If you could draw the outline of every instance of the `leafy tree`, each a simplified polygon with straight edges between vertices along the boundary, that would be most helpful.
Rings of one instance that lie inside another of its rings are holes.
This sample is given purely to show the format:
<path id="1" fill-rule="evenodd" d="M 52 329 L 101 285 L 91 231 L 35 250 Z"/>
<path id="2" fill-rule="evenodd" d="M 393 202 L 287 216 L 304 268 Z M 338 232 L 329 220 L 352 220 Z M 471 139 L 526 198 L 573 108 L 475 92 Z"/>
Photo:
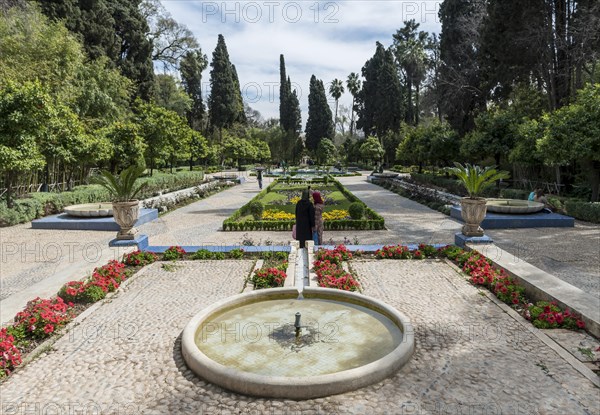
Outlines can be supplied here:
<path id="1" fill-rule="evenodd" d="M 482 160 L 489 155 L 493 155 L 496 165 L 499 165 L 503 158 L 508 155 L 515 143 L 516 130 L 519 120 L 512 111 L 503 109 L 494 109 L 479 115 L 475 121 L 477 128 L 465 137 L 461 149 L 461 151 L 465 157 L 472 159 Z"/>
<path id="2" fill-rule="evenodd" d="M 192 100 L 192 106 L 187 115 L 188 125 L 195 130 L 201 130 L 203 123 L 203 119 L 205 110 L 202 98 L 202 73 L 208 65 L 207 56 L 203 54 L 199 48 L 185 53 L 180 62 L 180 72 L 184 89 Z"/>
<path id="3" fill-rule="evenodd" d="M 198 42 L 192 32 L 185 25 L 178 23 L 162 5 L 159 0 L 144 0 L 140 5 L 141 12 L 148 22 L 149 28 L 148 38 L 153 45 L 152 60 L 157 61 L 162 63 L 165 69 L 173 69 L 178 67 L 182 58 L 189 52 L 193 51 L 199 48 Z"/>
<path id="4" fill-rule="evenodd" d="M 194 161 L 198 161 L 205 159 L 209 154 L 210 150 L 208 140 L 204 137 L 197 131 L 192 131 L 191 134 L 190 147 L 189 151 L 190 157 L 190 170 L 193 170 L 193 165 Z"/>
<path id="5" fill-rule="evenodd" d="M 326 138 L 332 139 L 334 135 L 334 131 L 331 111 L 328 104 L 324 86 L 322 81 L 317 79 L 313 74 L 310 81 L 310 90 L 308 98 L 308 117 L 306 127 L 306 146 L 308 150 L 315 151 L 321 139 Z"/>
<path id="6" fill-rule="evenodd" d="M 334 127 L 334 131 L 336 131 L 337 121 L 338 105 L 339 99 L 345 91 L 342 81 L 336 78 L 332 82 L 328 91 L 335 100 L 335 104 Z"/>
<path id="7" fill-rule="evenodd" d="M 385 152 L 378 139 L 374 136 L 370 136 L 360 145 L 360 153 L 367 159 L 372 161 L 375 163 L 379 162 L 383 156 Z"/>
<path id="8" fill-rule="evenodd" d="M 44 166 L 44 158 L 40 152 L 39 144 L 45 133 L 47 124 L 54 115 L 54 109 L 49 96 L 44 90 L 39 82 L 26 82 L 21 85 L 8 80 L 0 91 L 0 172 L 4 177 L 4 182 L 7 189 L 7 206 L 11 208 L 13 204 L 12 195 L 12 187 L 18 175 L 39 169 Z"/>
<path id="9" fill-rule="evenodd" d="M 320 165 L 333 164 L 335 161 L 337 150 L 335 146 L 331 140 L 327 138 L 323 138 L 325 139 L 320 140 L 316 153 L 317 157 L 317 161 Z"/>
<path id="10" fill-rule="evenodd" d="M 600 123 L 600 84 L 589 85 L 579 91 L 575 102 L 543 117 L 543 119 L 547 126 L 542 139 L 538 140 L 537 145 L 538 150 L 544 157 L 546 163 L 554 165 L 566 165 L 575 161 L 580 163 L 588 177 L 588 181 L 592 190 L 592 201 L 598 201 L 600 188 Z"/>
<path id="11" fill-rule="evenodd" d="M 167 161 L 172 168 L 177 159 L 188 159 L 189 152 L 184 149 L 189 149 L 192 138 L 191 131 L 185 122 L 174 112 L 151 103 L 145 103 L 138 101 L 138 113 L 136 121 L 139 126 L 139 133 L 143 138 L 145 145 L 146 143 L 144 156 L 147 164 L 150 168 L 151 176 L 153 171 L 161 161 Z"/>
<path id="12" fill-rule="evenodd" d="M 349 74 L 346 83 L 346 85 L 353 98 L 352 103 L 351 111 L 350 132 L 351 137 L 354 131 L 354 127 L 355 121 L 354 119 L 356 98 L 360 91 L 362 86 L 362 82 L 359 78 L 358 74 L 354 72 Z"/>
<path id="13" fill-rule="evenodd" d="M 210 75 L 211 94 L 209 100 L 209 107 L 211 127 L 219 129 L 219 135 L 222 141 L 222 129 L 231 126 L 236 119 L 239 108 L 238 96 L 236 91 L 233 73 L 232 72 L 232 66 L 229 60 L 229 56 L 223 35 L 219 34 L 217 45 L 213 53 L 213 58 L 211 64 L 212 69 Z"/>
<path id="14" fill-rule="evenodd" d="M 79 67 L 83 66 L 84 56 L 81 46 L 62 24 L 50 22 L 33 7 L 30 6 L 24 9 L 16 8 L 11 9 L 5 14 L 0 14 L 0 61 L 0 86 L 10 80 L 18 83 L 39 80 L 49 94 L 54 96 L 59 95 L 61 100 L 71 100 L 71 86 Z"/>
<path id="15" fill-rule="evenodd" d="M 421 173 L 424 165 L 429 160 L 429 151 L 430 143 L 424 126 L 415 126 L 408 129 L 403 140 L 398 147 L 396 153 L 396 160 L 409 164 L 415 164 L 419 166 L 419 173 Z"/>
<path id="16" fill-rule="evenodd" d="M 226 132 L 224 135 L 223 152 L 224 157 L 229 158 L 236 162 L 238 168 L 241 167 L 243 160 L 255 160 L 258 156 L 256 147 L 254 147 L 250 141 L 244 138 L 235 137 Z"/>
<path id="17" fill-rule="evenodd" d="M 155 101 L 157 105 L 176 113 L 181 117 L 185 117 L 187 113 L 191 110 L 193 103 L 192 99 L 190 97 L 177 82 L 175 78 L 171 75 L 164 74 L 160 74 L 155 76 L 156 83 L 155 88 Z"/>
<path id="18" fill-rule="evenodd" d="M 143 139 L 139 134 L 139 128 L 135 123 L 117 121 L 110 126 L 105 130 L 105 134 L 112 145 L 112 156 L 109 161 L 109 170 L 114 173 L 124 170 L 131 166 L 145 166 L 144 153 L 147 147 Z"/>

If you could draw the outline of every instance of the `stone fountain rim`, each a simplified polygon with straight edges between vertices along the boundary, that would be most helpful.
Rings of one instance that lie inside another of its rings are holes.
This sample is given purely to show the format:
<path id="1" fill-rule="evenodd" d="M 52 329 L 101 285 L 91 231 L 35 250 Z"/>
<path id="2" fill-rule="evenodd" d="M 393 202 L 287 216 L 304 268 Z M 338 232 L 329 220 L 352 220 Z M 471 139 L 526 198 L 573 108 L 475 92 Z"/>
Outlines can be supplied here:
<path id="1" fill-rule="evenodd" d="M 544 204 L 539 202 L 510 198 L 487 198 L 486 203 L 487 211 L 495 213 L 511 213 L 515 214 L 524 213 L 535 213 L 540 211 L 544 208 Z M 495 201 L 511 201 L 520 202 L 516 205 L 512 206 L 508 205 L 506 206 L 490 204 L 487 202 L 493 202 Z"/>
<path id="2" fill-rule="evenodd" d="M 282 398 L 301 400 L 332 395 L 350 391 L 378 382 L 392 375 L 409 360 L 414 352 L 415 343 L 413 326 L 408 318 L 393 307 L 371 297 L 356 293 L 333 289 L 304 287 L 303 292 L 304 298 L 314 298 L 336 300 L 365 306 L 384 315 L 400 328 L 403 334 L 403 339 L 397 347 L 385 356 L 369 364 L 335 373 L 313 376 L 294 377 L 261 375 L 243 371 L 222 365 L 214 361 L 201 352 L 195 342 L 196 333 L 202 322 L 214 314 L 234 307 L 265 300 L 290 297 L 294 298 L 299 294 L 295 288 L 279 288 L 259 290 L 230 297 L 214 303 L 193 316 L 184 329 L 182 336 L 182 353 L 188 367 L 197 375 L 210 382 L 241 394 L 263 397 Z"/>
<path id="3" fill-rule="evenodd" d="M 72 205 L 68 206 L 64 208 L 64 212 L 71 216 L 78 217 L 108 217 L 113 216 L 112 202 L 99 202 L 97 203 L 88 203 Z M 99 205 L 110 205 L 110 208 L 97 208 L 93 209 L 89 208 L 83 210 L 80 208 L 87 207 L 97 206 Z M 106 214 L 97 214 L 102 211 L 106 211 Z M 90 212 L 94 212 L 96 214 L 90 214 Z"/>

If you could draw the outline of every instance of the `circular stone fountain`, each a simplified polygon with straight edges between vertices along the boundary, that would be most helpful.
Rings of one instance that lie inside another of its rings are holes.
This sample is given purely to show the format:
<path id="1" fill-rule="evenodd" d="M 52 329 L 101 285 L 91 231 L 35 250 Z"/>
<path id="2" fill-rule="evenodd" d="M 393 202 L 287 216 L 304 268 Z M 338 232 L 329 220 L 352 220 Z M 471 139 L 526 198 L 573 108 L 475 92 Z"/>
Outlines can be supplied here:
<path id="1" fill-rule="evenodd" d="M 541 211 L 544 207 L 543 203 L 524 200 L 516 199 L 487 199 L 486 205 L 488 212 L 503 213 L 516 214 L 533 213 Z"/>
<path id="2" fill-rule="evenodd" d="M 182 337 L 182 351 L 184 359 L 191 370 L 204 379 L 233 391 L 254 396 L 299 399 L 315 398 L 354 390 L 382 380 L 393 374 L 409 360 L 414 351 L 414 334 L 412 326 L 407 317 L 388 305 L 367 296 L 340 290 L 305 287 L 300 300 L 296 289 L 279 288 L 255 291 L 225 299 L 214 304 L 195 315 L 185 328 Z"/>
<path id="3" fill-rule="evenodd" d="M 90 203 L 86 204 L 82 204 L 69 206 L 64 208 L 65 213 L 71 216 L 82 217 L 104 217 L 113 216 L 112 203 Z"/>

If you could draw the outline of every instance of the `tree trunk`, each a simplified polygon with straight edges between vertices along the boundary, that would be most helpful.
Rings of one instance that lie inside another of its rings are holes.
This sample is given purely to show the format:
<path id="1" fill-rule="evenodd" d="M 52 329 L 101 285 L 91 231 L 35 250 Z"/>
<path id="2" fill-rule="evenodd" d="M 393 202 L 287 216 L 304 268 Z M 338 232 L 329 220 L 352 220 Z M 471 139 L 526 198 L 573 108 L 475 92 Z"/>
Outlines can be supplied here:
<path id="1" fill-rule="evenodd" d="M 412 98 L 412 82 L 411 78 L 409 74 L 407 74 L 407 89 L 408 93 L 407 102 L 408 104 L 407 109 L 406 120 L 408 124 L 413 125 L 413 119 Z"/>
<path id="2" fill-rule="evenodd" d="M 415 92 L 415 125 L 419 125 L 420 120 L 419 111 L 419 97 L 420 87 L 420 83 L 416 83 L 415 86 L 416 91 Z"/>
<path id="3" fill-rule="evenodd" d="M 13 176 L 12 172 L 7 172 L 5 175 L 5 185 L 7 190 L 6 195 L 7 207 L 12 209 L 14 205 L 13 201 L 12 186 L 12 176 Z"/>
<path id="4" fill-rule="evenodd" d="M 353 134 L 354 114 L 354 109 L 355 101 L 354 94 L 353 97 L 351 111 L 351 116 L 350 131 L 350 135 L 352 138 Z"/>

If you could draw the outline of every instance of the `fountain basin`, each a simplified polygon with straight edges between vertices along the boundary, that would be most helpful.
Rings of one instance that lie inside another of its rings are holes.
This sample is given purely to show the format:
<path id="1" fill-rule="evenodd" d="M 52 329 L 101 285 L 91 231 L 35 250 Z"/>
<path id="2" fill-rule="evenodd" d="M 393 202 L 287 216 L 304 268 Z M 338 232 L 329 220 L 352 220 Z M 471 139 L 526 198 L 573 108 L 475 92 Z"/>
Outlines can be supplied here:
<path id="1" fill-rule="evenodd" d="M 75 205 L 69 206 L 64 208 L 64 212 L 70 216 L 81 217 L 106 217 L 113 216 L 112 203 L 106 203 L 92 203 Z"/>
<path id="2" fill-rule="evenodd" d="M 503 213 L 514 214 L 533 213 L 541 211 L 544 207 L 543 203 L 524 200 L 516 199 L 487 199 L 486 206 L 489 212 Z"/>
<path id="3" fill-rule="evenodd" d="M 184 359 L 192 371 L 202 378 L 230 390 L 247 395 L 294 399 L 306 399 L 332 395 L 357 389 L 382 380 L 392 375 L 409 360 L 414 351 L 414 329 L 407 317 L 388 305 L 372 298 L 358 294 L 339 290 L 304 287 L 302 300 L 298 300 L 298 290 L 281 288 L 254 291 L 225 299 L 210 306 L 194 316 L 185 328 L 182 337 L 182 351 Z M 294 315 L 301 312 L 303 326 L 299 337 L 294 337 Z"/>

